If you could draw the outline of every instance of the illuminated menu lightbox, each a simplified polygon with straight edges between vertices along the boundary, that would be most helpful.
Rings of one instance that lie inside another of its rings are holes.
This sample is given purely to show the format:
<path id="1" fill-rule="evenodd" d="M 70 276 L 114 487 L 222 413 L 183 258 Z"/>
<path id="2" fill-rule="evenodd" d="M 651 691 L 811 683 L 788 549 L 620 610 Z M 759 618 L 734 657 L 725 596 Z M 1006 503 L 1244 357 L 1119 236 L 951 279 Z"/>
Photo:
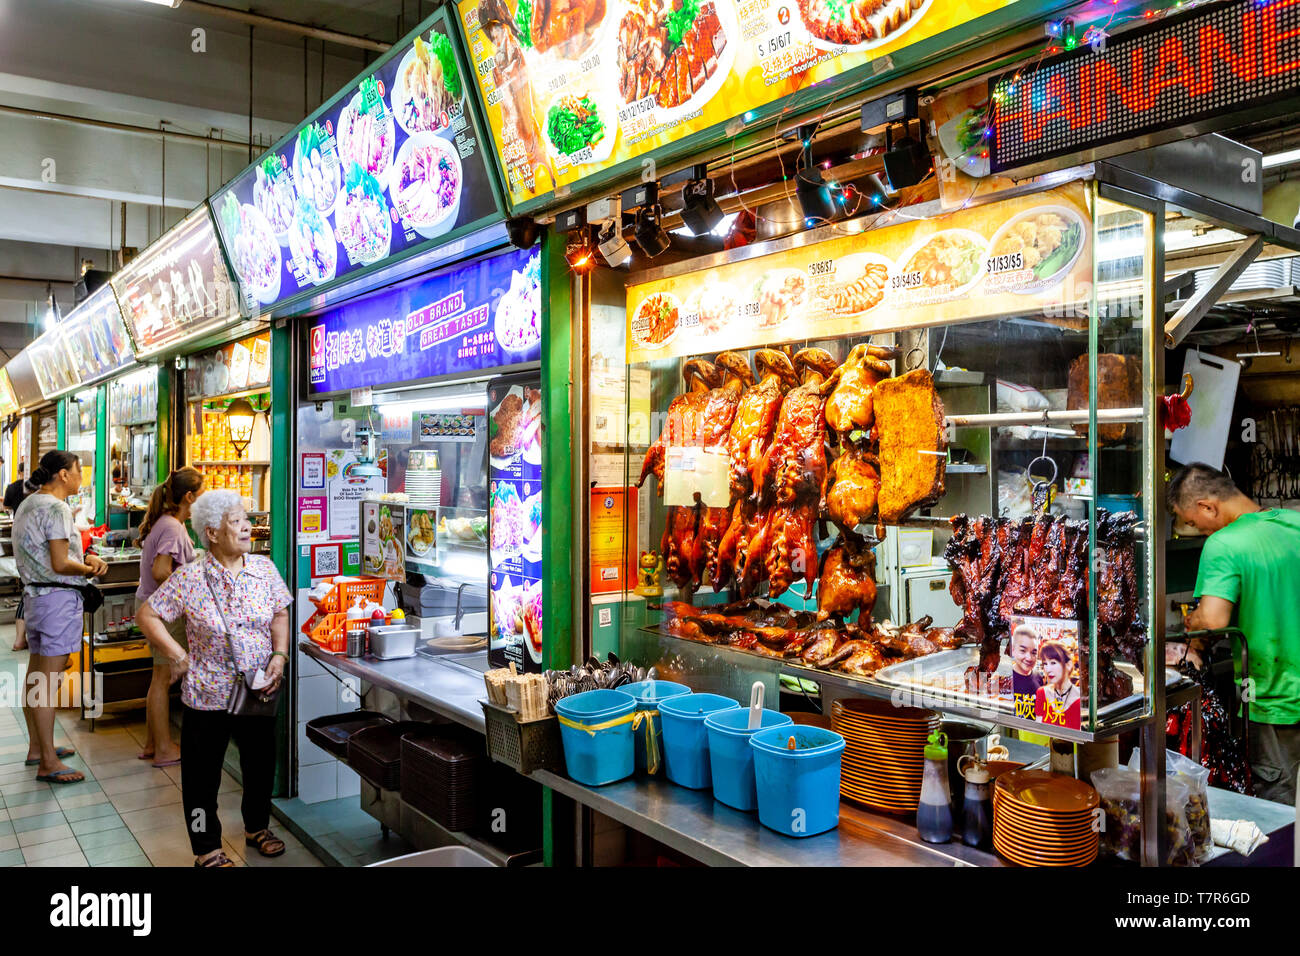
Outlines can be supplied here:
<path id="1" fill-rule="evenodd" d="M 1212 6 L 1082 46 L 1015 74 L 1004 75 L 990 81 L 993 137 L 990 148 L 990 166 L 997 173 L 1195 123 L 1199 133 L 1229 126 L 1246 110 L 1300 94 L 1300 0 L 1246 1 Z"/>

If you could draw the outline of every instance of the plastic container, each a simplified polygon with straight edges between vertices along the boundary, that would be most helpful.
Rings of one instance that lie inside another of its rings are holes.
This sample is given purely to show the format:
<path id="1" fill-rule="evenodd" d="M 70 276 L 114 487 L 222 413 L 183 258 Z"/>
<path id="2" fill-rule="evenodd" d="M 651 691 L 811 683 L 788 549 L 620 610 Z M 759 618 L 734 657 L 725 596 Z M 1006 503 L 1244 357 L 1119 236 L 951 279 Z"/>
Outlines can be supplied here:
<path id="1" fill-rule="evenodd" d="M 712 786 L 709 751 L 709 741 L 705 720 L 710 714 L 738 709 L 738 701 L 721 695 L 706 693 L 693 693 L 670 698 L 662 701 L 659 706 L 663 731 L 663 759 L 668 780 L 690 789 L 706 789 Z"/>
<path id="2" fill-rule="evenodd" d="M 636 698 L 620 690 L 599 689 L 585 692 L 557 701 L 554 708 L 560 720 L 561 736 L 568 775 L 577 782 L 592 786 L 598 786 L 624 779 L 635 771 L 633 751 L 634 737 L 632 719 L 620 720 L 632 714 L 637 708 Z M 608 722 L 611 726 L 597 727 Z"/>
<path id="3" fill-rule="evenodd" d="M 757 731 L 749 740 L 753 752 L 759 821 L 770 829 L 791 837 L 807 837 L 833 829 L 838 825 L 842 753 L 845 747 L 845 738 L 834 731 L 811 726 L 779 726 Z M 788 743 L 793 737 L 795 749 L 789 749 Z"/>
<path id="4" fill-rule="evenodd" d="M 659 703 L 663 700 L 692 693 L 691 688 L 679 683 L 663 680 L 648 680 L 624 685 L 617 689 L 633 696 L 636 700 L 637 710 L 658 710 Z M 647 759 L 644 732 L 638 736 L 635 758 L 637 772 L 647 772 Z M 662 724 L 657 713 L 652 718 L 657 747 L 661 755 L 663 751 Z"/>
<path id="5" fill-rule="evenodd" d="M 760 730 L 793 724 L 791 716 L 776 711 L 763 709 L 760 727 L 753 730 L 748 729 L 749 708 L 713 712 L 705 718 L 713 792 L 715 799 L 728 806 L 747 812 L 755 811 L 758 805 L 754 769 L 754 753 L 749 739 Z"/>

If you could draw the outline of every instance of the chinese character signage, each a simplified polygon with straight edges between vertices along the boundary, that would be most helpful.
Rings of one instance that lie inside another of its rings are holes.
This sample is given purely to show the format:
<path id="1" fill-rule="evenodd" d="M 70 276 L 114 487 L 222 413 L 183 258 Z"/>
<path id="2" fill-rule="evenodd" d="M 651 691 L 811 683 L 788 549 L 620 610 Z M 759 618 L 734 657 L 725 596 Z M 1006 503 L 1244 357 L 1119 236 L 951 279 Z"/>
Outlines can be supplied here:
<path id="1" fill-rule="evenodd" d="M 308 325 L 310 364 L 309 389 L 314 395 L 416 380 L 452 373 L 499 368 L 540 359 L 540 252 L 514 250 L 328 310 Z"/>
<path id="2" fill-rule="evenodd" d="M 463 75 L 445 15 L 439 13 L 422 28 L 412 43 L 387 55 L 372 72 L 345 88 L 308 121 L 213 197 L 212 203 L 223 242 L 239 281 L 246 311 L 251 315 L 456 231 L 499 214 L 479 133 L 468 102 L 469 80 Z"/>
<path id="3" fill-rule="evenodd" d="M 77 372 L 83 384 L 92 384 L 136 363 L 134 352 L 116 299 L 111 288 L 106 285 L 98 289 L 76 308 L 63 323 L 63 332 Z"/>
<path id="4" fill-rule="evenodd" d="M 571 4 L 562 13 L 548 0 L 459 0 L 459 15 L 512 206 L 517 206 L 706 130 L 725 134 L 723 124 L 790 96 L 817 97 L 811 88 L 856 67 L 872 65 L 877 73 L 896 69 L 892 55 L 1013 5 L 1014 0 L 671 0 L 651 4 L 614 0 Z"/>
<path id="5" fill-rule="evenodd" d="M 109 279 L 134 340 L 137 357 L 150 356 L 240 320 L 237 297 L 218 244 L 217 237 L 206 206 L 200 206 Z"/>

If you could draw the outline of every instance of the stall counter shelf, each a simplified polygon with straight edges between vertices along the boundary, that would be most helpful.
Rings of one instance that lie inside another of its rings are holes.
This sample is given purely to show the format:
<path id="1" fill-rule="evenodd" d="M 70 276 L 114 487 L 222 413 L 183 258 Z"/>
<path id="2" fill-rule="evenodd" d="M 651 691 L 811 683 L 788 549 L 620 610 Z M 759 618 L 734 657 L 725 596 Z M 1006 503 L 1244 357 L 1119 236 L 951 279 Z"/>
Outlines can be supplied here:
<path id="1" fill-rule="evenodd" d="M 760 825 L 756 815 L 734 810 L 716 801 L 710 791 L 685 789 L 660 778 L 633 778 L 601 787 L 589 787 L 550 771 L 537 771 L 530 775 L 536 782 L 597 811 L 704 864 L 711 866 L 960 866 L 1000 867 L 1011 865 L 995 854 L 967 847 L 958 840 L 943 845 L 922 842 L 910 818 L 877 813 L 841 800 L 838 828 L 802 840 L 785 837 Z M 1294 811 L 1289 807 L 1211 787 L 1208 793 L 1211 817 L 1254 820 L 1270 839 L 1248 859 L 1217 846 L 1205 866 L 1290 865 L 1295 826 Z"/>
<path id="2" fill-rule="evenodd" d="M 484 694 L 482 670 L 458 660 L 456 655 L 447 655 L 434 659 L 419 656 L 410 658 L 382 661 L 371 657 L 351 658 L 327 652 L 310 640 L 299 641 L 299 648 L 302 653 L 328 666 L 387 690 L 402 699 L 413 701 L 449 719 L 482 733 L 486 732 L 482 709 L 479 703 Z M 480 652 L 466 656 L 478 661 L 486 656 Z"/>

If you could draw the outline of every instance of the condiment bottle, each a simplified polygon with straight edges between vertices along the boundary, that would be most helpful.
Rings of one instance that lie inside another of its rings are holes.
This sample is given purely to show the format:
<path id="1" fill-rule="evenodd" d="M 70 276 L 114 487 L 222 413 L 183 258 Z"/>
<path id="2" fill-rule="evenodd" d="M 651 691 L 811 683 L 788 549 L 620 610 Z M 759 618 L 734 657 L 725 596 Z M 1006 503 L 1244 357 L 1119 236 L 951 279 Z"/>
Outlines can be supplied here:
<path id="1" fill-rule="evenodd" d="M 922 787 L 917 815 L 917 827 L 919 835 L 925 842 L 944 843 L 951 841 L 953 834 L 953 822 L 950 791 L 947 776 L 947 736 L 937 730 L 930 735 L 928 744 L 924 749 L 924 763 Z"/>
<path id="2" fill-rule="evenodd" d="M 964 756 L 958 763 L 958 771 L 965 781 L 963 808 L 963 843 L 971 847 L 986 848 L 991 844 L 992 828 L 992 809 L 989 790 L 990 775 L 986 765 L 976 757 Z"/>
<path id="3" fill-rule="evenodd" d="M 353 606 L 346 611 L 347 654 L 351 657 L 363 656 L 366 649 L 367 637 L 366 628 L 369 618 L 367 614 L 361 597 L 356 597 Z"/>

